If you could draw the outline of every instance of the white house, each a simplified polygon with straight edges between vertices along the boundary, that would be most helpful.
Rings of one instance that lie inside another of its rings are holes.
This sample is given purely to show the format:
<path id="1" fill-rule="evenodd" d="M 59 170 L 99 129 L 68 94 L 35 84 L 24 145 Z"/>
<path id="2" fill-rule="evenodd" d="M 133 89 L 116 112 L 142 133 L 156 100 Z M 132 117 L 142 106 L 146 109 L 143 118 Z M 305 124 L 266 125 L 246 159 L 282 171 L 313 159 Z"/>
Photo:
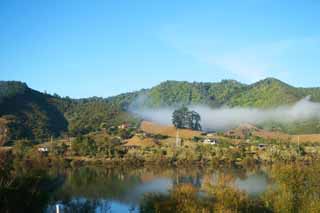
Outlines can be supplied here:
<path id="1" fill-rule="evenodd" d="M 48 152 L 48 148 L 46 147 L 41 147 L 37 149 L 39 150 L 37 151 L 44 153 Z"/>
<path id="2" fill-rule="evenodd" d="M 218 141 L 216 139 L 212 139 L 208 138 L 204 140 L 203 143 L 206 144 L 214 145 L 218 144 Z"/>

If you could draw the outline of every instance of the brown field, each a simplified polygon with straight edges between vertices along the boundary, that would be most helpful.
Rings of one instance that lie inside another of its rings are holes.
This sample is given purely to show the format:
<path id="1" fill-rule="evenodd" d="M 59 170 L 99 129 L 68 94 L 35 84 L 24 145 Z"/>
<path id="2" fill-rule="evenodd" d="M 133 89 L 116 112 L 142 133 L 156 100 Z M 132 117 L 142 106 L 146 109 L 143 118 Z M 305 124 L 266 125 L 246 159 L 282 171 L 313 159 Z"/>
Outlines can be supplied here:
<path id="1" fill-rule="evenodd" d="M 320 142 L 320 134 L 304 134 L 300 135 L 292 135 L 292 142 L 298 143 L 297 142 L 299 141 L 300 143 L 311 142 Z"/>
<path id="2" fill-rule="evenodd" d="M 170 137 L 176 137 L 176 128 L 173 126 L 166 126 L 157 124 L 147 121 L 143 121 L 141 124 L 140 129 L 147 133 L 156 134 L 166 135 Z M 195 136 L 200 136 L 201 134 L 201 132 L 200 131 L 196 131 L 185 129 L 180 129 L 179 132 L 179 136 L 182 138 L 186 139 L 190 139 L 194 137 Z"/>
<path id="3" fill-rule="evenodd" d="M 295 143 L 298 143 L 298 141 L 301 143 L 311 142 L 316 143 L 320 142 L 320 134 L 310 134 L 292 135 L 280 132 L 273 132 L 262 130 L 259 131 L 254 133 L 253 135 L 256 135 L 266 139 L 274 139 L 282 141 L 287 141 Z"/>
<path id="4" fill-rule="evenodd" d="M 224 136 L 230 136 L 230 131 L 233 132 L 233 136 L 239 136 L 239 138 L 244 139 L 244 132 L 249 131 L 251 132 L 253 136 L 257 136 L 269 140 L 273 139 L 285 142 L 286 141 L 297 143 L 299 139 L 299 143 L 312 142 L 320 142 L 320 134 L 311 134 L 291 135 L 281 132 L 276 132 L 260 129 L 252 125 L 247 124 L 240 127 L 226 132 Z M 176 137 L 176 129 L 172 126 L 167 126 L 161 125 L 147 121 L 143 121 L 141 124 L 140 129 L 148 133 L 155 134 L 159 134 L 166 135 L 172 137 Z M 179 134 L 181 138 L 190 139 L 195 136 L 201 136 L 201 131 L 196 131 L 184 129 L 183 130 L 179 130 Z M 214 134 L 213 135 L 214 137 L 219 138 L 225 138 Z M 238 141 L 240 140 L 234 139 Z"/>
<path id="5" fill-rule="evenodd" d="M 260 129 L 258 130 L 253 132 L 254 137 L 255 136 L 258 136 L 265 139 L 271 140 L 273 139 L 283 141 L 291 141 L 292 138 L 291 135 L 285 134 L 287 133 L 277 132 L 273 132 L 264 130 L 260 130 Z"/>
<path id="6" fill-rule="evenodd" d="M 291 135 L 283 132 L 273 131 L 269 131 L 257 128 L 258 127 L 251 126 L 245 125 L 247 126 L 240 127 L 226 132 L 224 136 L 237 136 L 242 139 L 246 138 L 245 137 L 245 132 L 249 131 L 252 135 L 253 136 L 257 136 L 268 140 L 272 140 L 272 139 L 281 141 L 286 142 L 292 142 L 296 143 L 299 141 L 300 143 L 313 142 L 320 142 L 320 134 L 311 134 Z M 232 134 L 229 133 L 232 132 Z"/>
<path id="7" fill-rule="evenodd" d="M 127 141 L 127 143 L 123 146 L 142 146 L 144 147 L 157 146 L 157 145 L 154 140 L 155 139 L 149 138 L 140 138 L 139 136 L 135 136 L 133 137 Z"/>

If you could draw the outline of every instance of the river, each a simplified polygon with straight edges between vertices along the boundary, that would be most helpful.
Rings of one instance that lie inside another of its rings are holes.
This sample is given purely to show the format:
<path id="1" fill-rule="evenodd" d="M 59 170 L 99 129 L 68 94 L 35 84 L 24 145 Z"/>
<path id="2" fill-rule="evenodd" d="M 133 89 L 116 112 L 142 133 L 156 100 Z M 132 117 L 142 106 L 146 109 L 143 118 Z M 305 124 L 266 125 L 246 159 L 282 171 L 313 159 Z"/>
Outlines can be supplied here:
<path id="1" fill-rule="evenodd" d="M 45 211 L 48 212 L 55 212 L 58 205 L 61 212 L 139 212 L 145 196 L 149 194 L 157 194 L 168 195 L 173 187 L 184 184 L 191 185 L 199 191 L 198 196 L 205 194 L 205 183 L 210 183 L 213 185 L 222 183 L 246 194 L 253 199 L 260 196 L 273 185 L 268 175 L 267 169 L 263 168 L 246 169 L 234 168 L 224 168 L 210 169 L 191 166 L 188 168 L 159 168 L 155 167 L 139 168 L 132 169 L 128 168 L 109 169 L 102 167 L 84 167 L 65 170 L 61 176 L 63 176 L 63 181 L 56 190 L 50 194 L 50 199 Z"/>

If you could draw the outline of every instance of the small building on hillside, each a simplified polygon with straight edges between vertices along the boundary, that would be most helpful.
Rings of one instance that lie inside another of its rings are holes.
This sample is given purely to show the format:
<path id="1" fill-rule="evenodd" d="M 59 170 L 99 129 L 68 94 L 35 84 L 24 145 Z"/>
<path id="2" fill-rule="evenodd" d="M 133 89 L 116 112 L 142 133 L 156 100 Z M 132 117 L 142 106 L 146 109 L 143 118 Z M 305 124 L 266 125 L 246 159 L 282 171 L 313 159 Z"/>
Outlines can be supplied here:
<path id="1" fill-rule="evenodd" d="M 128 123 L 124 123 L 120 125 L 119 124 L 118 129 L 125 129 L 129 128 L 129 124 Z"/>
<path id="2" fill-rule="evenodd" d="M 215 139 L 210 138 L 206 138 L 205 140 L 204 138 L 203 144 L 207 144 L 214 145 L 218 144 L 218 141 Z"/>
<path id="3" fill-rule="evenodd" d="M 48 153 L 48 151 L 49 151 L 47 147 L 39 147 L 38 150 L 38 152 L 44 153 Z"/>
<path id="4" fill-rule="evenodd" d="M 39 147 L 38 150 L 39 154 L 40 152 L 42 156 L 48 156 L 49 150 L 47 147 Z"/>

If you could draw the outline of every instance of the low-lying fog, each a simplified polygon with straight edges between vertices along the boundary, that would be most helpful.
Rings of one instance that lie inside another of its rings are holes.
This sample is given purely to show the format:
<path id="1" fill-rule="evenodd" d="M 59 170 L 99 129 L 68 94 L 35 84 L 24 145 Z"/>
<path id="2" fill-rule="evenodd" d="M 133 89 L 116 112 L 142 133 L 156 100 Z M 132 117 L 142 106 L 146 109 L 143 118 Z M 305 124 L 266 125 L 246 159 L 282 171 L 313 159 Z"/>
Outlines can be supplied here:
<path id="1" fill-rule="evenodd" d="M 188 108 L 199 113 L 201 117 L 201 124 L 204 130 L 218 130 L 229 129 L 238 126 L 243 123 L 249 123 L 257 125 L 269 121 L 283 122 L 281 123 L 292 122 L 302 120 L 306 120 L 314 118 L 320 118 L 320 103 L 311 102 L 308 97 L 307 97 L 290 106 L 282 106 L 270 109 L 247 108 L 239 107 L 232 108 L 228 107 L 223 107 L 215 109 L 203 105 L 189 106 Z M 175 108 L 163 108 L 151 109 L 136 107 L 130 110 L 144 119 L 165 125 L 172 125 L 172 114 Z"/>

